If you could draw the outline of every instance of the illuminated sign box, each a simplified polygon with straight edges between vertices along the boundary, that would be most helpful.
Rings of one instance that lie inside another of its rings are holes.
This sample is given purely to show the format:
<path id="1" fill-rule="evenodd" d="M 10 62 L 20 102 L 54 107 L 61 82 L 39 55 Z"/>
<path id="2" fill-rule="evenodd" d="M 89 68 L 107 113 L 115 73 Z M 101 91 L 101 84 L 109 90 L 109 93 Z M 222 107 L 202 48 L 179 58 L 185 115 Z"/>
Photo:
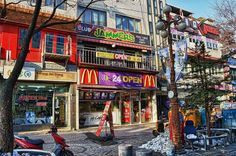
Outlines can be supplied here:
<path id="1" fill-rule="evenodd" d="M 150 46 L 150 39 L 148 35 L 139 34 L 131 32 L 129 32 L 121 30 L 114 29 L 106 27 L 96 26 L 82 23 L 78 23 L 76 27 L 76 31 L 78 35 L 83 35 L 83 36 L 95 38 L 100 39 L 106 39 L 115 41 L 119 41 L 124 42 L 133 43 Z"/>

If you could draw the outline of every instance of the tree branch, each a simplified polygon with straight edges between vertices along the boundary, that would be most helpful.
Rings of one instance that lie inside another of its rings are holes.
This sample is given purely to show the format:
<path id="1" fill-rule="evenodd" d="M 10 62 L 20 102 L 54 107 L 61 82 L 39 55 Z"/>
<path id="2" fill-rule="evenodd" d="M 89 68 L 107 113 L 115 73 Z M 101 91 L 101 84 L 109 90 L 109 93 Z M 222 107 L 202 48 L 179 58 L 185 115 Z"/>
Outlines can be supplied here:
<path id="1" fill-rule="evenodd" d="M 19 76 L 24 65 L 25 60 L 27 55 L 29 51 L 29 47 L 30 41 L 33 35 L 36 25 L 39 14 L 41 9 L 42 1 L 43 0 L 37 0 L 36 2 L 35 9 L 33 15 L 31 24 L 29 25 L 27 34 L 23 43 L 23 45 L 20 52 L 19 56 L 18 56 L 14 67 L 12 72 L 7 80 L 10 84 L 14 86 Z"/>
<path id="2" fill-rule="evenodd" d="M 62 2 L 56 5 L 53 9 L 52 13 L 48 19 L 42 23 L 40 27 L 45 25 L 52 20 L 55 15 L 56 12 L 58 7 L 59 7 L 68 0 L 63 0 Z"/>
<path id="3" fill-rule="evenodd" d="M 90 6 L 91 5 L 95 3 L 101 1 L 105 1 L 103 0 L 91 0 L 86 6 L 82 12 L 80 14 L 75 20 L 67 21 L 62 21 L 50 23 L 47 22 L 51 21 L 52 17 L 53 18 L 55 14 L 55 12 L 53 16 L 51 14 L 50 19 L 50 20 L 47 20 L 46 24 L 45 22 L 36 29 L 34 33 L 36 33 L 40 31 L 45 28 L 53 26 L 58 25 L 68 24 L 77 23 L 81 17 L 84 13 Z"/>

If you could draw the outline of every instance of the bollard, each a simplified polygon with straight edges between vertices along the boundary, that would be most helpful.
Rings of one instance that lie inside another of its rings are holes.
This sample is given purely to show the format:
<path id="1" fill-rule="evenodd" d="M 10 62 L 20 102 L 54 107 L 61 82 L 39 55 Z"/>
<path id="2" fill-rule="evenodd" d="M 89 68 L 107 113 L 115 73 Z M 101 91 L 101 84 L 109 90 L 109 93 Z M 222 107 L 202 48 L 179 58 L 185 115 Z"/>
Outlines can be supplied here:
<path id="1" fill-rule="evenodd" d="M 118 147 L 118 156 L 132 156 L 132 152 L 133 148 L 131 144 L 120 144 Z"/>
<path id="2" fill-rule="evenodd" d="M 136 151 L 136 156 L 153 156 L 153 151 L 152 150 L 144 149 L 140 149 Z"/>

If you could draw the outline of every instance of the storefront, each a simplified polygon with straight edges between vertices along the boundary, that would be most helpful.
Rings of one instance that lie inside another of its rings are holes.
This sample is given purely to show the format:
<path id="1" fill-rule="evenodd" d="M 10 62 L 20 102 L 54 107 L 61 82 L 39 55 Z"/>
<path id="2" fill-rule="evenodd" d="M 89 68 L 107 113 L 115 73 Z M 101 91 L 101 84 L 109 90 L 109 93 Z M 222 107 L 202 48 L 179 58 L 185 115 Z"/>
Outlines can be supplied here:
<path id="1" fill-rule="evenodd" d="M 130 73 L 111 71 L 91 69 L 84 68 L 80 68 L 80 83 L 78 87 L 79 93 L 79 125 L 81 129 L 81 127 L 94 126 L 98 125 L 103 111 L 105 106 L 105 101 L 112 101 L 112 106 L 113 124 L 124 124 L 147 123 L 156 120 L 154 116 L 157 116 L 156 105 L 156 97 L 155 76 L 153 75 L 134 73 Z"/>
<path id="2" fill-rule="evenodd" d="M 18 81 L 14 91 L 13 102 L 13 122 L 14 126 L 28 127 L 36 126 L 38 127 L 53 124 L 60 127 L 71 127 L 71 110 L 73 110 L 75 98 L 74 100 L 71 95 L 73 92 L 73 87 L 75 87 L 76 81 L 76 73 L 72 72 L 66 72 L 44 71 L 35 71 L 35 69 L 31 67 L 24 67 Z M 12 70 L 13 67 L 9 66 L 4 66 L 4 77 L 7 78 Z"/>

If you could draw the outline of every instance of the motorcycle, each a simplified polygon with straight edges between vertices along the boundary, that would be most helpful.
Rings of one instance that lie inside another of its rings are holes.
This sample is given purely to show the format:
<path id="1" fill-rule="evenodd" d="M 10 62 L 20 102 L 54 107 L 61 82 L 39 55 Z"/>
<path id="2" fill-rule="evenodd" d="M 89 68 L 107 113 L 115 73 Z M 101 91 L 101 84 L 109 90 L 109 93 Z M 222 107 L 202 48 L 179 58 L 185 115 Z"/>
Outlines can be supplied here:
<path id="1" fill-rule="evenodd" d="M 54 149 L 53 148 L 53 153 L 57 156 L 74 156 L 74 154 L 69 150 L 65 148 L 69 147 L 70 146 L 66 144 L 65 139 L 58 135 L 57 133 L 57 129 L 54 125 L 48 133 L 50 133 L 54 140 L 56 145 Z M 34 149 L 43 150 L 43 146 L 44 142 L 42 139 L 30 139 L 29 137 L 25 136 L 18 136 L 14 135 L 15 139 L 14 137 L 15 148 L 18 149 Z"/>

